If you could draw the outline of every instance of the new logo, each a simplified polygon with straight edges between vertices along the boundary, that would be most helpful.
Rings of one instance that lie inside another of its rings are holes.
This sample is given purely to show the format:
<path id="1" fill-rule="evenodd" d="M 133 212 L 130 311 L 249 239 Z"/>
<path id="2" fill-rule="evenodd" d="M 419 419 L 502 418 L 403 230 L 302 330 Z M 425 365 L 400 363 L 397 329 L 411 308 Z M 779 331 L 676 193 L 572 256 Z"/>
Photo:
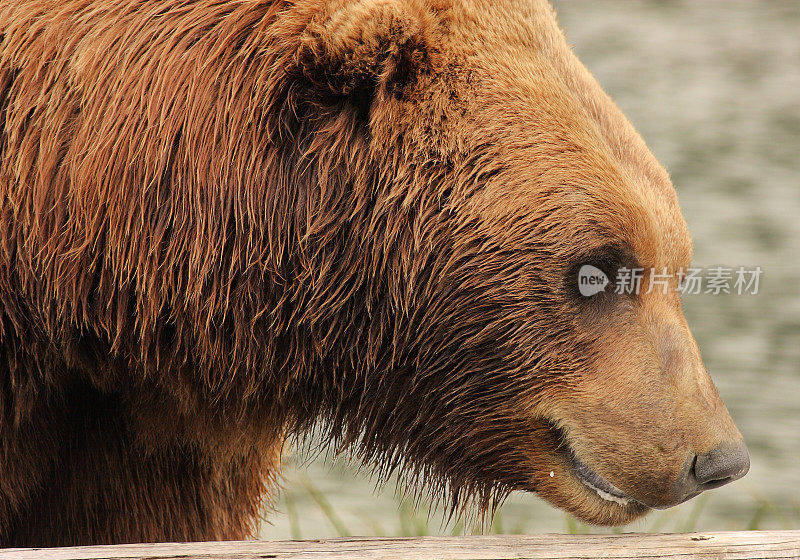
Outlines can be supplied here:
<path id="1" fill-rule="evenodd" d="M 579 269 L 578 276 L 578 285 L 581 296 L 590 297 L 605 290 L 605 288 L 610 282 L 607 276 L 603 271 L 592 265 L 586 264 Z"/>

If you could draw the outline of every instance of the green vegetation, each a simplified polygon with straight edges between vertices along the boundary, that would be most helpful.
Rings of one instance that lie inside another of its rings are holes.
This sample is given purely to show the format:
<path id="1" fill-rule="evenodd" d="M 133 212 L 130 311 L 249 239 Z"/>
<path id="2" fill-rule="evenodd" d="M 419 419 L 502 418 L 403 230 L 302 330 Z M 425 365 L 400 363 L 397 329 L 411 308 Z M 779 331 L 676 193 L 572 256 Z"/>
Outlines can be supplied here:
<path id="1" fill-rule="evenodd" d="M 433 518 L 426 503 L 415 507 L 413 500 L 397 498 L 396 519 L 383 519 L 384 523 L 392 522 L 400 530 L 389 530 L 378 520 L 366 515 L 358 515 L 362 527 L 368 527 L 369 531 L 358 530 L 358 534 L 366 536 L 399 536 L 406 537 L 448 533 L 453 535 L 482 534 L 519 534 L 536 532 L 534 520 L 510 519 L 501 508 L 486 526 L 469 525 L 458 519 L 448 527 Z M 291 539 L 313 538 L 320 531 L 312 526 L 302 526 L 297 504 L 298 495 L 304 493 L 320 511 L 335 534 L 344 537 L 356 534 L 347 525 L 343 519 L 343 514 L 337 510 L 307 475 L 302 473 L 292 490 L 284 491 L 278 509 L 288 517 Z M 633 529 L 640 532 L 691 532 L 695 531 L 712 494 L 705 494 L 694 500 L 691 510 L 669 510 L 652 514 L 647 520 L 629 528 L 600 528 L 587 525 L 562 512 L 564 523 L 564 532 L 569 534 L 618 533 L 627 532 Z M 793 512 L 791 519 L 781 513 L 767 501 L 754 496 L 754 511 L 750 521 L 718 528 L 722 530 L 758 530 L 767 518 L 785 528 L 796 528 L 800 519 L 800 510 Z"/>

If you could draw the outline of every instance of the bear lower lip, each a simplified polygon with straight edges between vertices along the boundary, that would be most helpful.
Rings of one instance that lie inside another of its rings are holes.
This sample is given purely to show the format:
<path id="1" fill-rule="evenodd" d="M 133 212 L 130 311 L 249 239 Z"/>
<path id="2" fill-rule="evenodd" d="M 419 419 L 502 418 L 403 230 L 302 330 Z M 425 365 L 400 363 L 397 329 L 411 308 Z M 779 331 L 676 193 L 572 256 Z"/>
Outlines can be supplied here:
<path id="1" fill-rule="evenodd" d="M 628 505 L 635 500 L 623 492 L 618 488 L 604 479 L 587 465 L 572 454 L 573 472 L 581 483 L 593 490 L 602 499 L 622 505 Z"/>
<path id="2" fill-rule="evenodd" d="M 569 442 L 566 432 L 553 421 L 547 419 L 546 424 L 559 442 L 558 451 L 563 454 L 571 466 L 574 476 L 585 486 L 591 489 L 603 500 L 623 506 L 635 504 L 647 507 L 645 504 L 626 494 L 621 490 L 603 478 L 584 462 L 580 460 Z"/>

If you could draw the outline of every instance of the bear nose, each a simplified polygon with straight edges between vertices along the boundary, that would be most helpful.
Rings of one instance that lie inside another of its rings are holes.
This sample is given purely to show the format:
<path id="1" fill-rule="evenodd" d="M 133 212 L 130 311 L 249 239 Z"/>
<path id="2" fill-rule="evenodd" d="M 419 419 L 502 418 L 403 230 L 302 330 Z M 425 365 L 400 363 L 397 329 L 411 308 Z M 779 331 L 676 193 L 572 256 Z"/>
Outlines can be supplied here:
<path id="1" fill-rule="evenodd" d="M 705 490 L 718 487 L 741 478 L 748 472 L 750 465 L 750 459 L 748 449 L 742 441 L 732 444 L 720 445 L 707 452 L 697 456 L 693 467 L 695 478 L 701 490 Z"/>
<path id="2" fill-rule="evenodd" d="M 743 477 L 748 472 L 750 464 L 749 452 L 743 442 L 738 442 L 719 445 L 707 452 L 691 456 L 675 484 L 675 495 L 676 501 L 666 505 L 654 506 L 657 507 L 670 507 L 699 495 L 703 491 L 719 487 Z"/>

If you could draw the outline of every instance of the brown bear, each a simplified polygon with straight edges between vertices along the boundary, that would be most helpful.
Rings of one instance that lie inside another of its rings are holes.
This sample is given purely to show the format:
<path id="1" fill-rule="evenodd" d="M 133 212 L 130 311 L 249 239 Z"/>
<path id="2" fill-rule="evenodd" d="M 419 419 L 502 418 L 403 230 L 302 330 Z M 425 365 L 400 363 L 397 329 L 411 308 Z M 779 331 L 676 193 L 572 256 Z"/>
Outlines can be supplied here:
<path id="1" fill-rule="evenodd" d="M 252 535 L 263 499 L 276 491 L 282 446 L 313 428 L 384 477 L 392 472 L 459 512 L 489 512 L 512 491 L 530 491 L 592 524 L 625 524 L 653 508 L 669 507 L 746 473 L 748 453 L 700 359 L 675 289 L 637 292 L 613 289 L 621 269 L 665 270 L 676 286 L 692 255 L 691 241 L 670 180 L 635 131 L 570 50 L 545 0 L 18 0 L 0 5 L 0 543 L 5 546 L 236 539 Z M 610 283 L 592 297 L 581 294 L 576 276 L 586 264 L 603 273 Z"/>

